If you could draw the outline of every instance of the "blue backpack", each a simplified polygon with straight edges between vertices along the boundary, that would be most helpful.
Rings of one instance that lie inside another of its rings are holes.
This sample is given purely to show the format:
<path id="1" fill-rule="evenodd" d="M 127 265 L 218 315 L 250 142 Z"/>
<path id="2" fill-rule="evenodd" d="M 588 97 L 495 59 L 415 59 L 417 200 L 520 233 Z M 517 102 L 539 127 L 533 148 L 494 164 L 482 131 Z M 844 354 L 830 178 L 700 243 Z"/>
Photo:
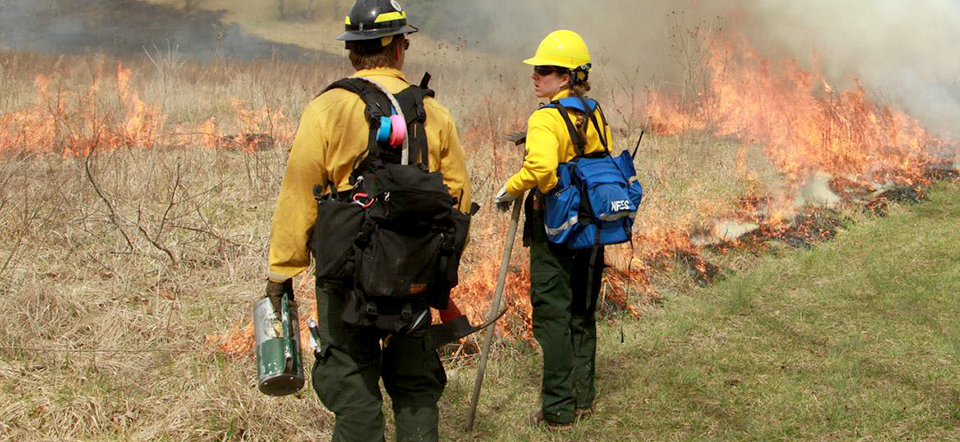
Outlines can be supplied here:
<path id="1" fill-rule="evenodd" d="M 637 178 L 632 155 L 626 151 L 612 158 L 605 134 L 606 120 L 596 100 L 571 97 L 555 101 L 546 106 L 557 108 L 565 122 L 577 153 L 573 160 L 558 165 L 558 184 L 546 196 L 545 227 L 548 239 L 554 243 L 567 245 L 571 249 L 580 249 L 628 242 L 631 238 L 631 229 L 643 195 L 643 190 Z M 585 154 L 586 143 L 569 118 L 568 109 L 574 109 L 586 115 L 585 124 L 592 123 L 597 130 L 604 152 Z M 598 123 L 596 113 L 600 114 L 603 126 Z"/>

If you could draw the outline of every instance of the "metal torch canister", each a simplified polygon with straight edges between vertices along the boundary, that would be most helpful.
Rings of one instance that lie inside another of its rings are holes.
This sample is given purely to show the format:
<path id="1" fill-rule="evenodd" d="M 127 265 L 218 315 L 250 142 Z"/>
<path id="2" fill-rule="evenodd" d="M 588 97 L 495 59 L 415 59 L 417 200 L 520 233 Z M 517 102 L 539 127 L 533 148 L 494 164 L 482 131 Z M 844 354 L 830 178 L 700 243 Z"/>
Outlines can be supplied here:
<path id="1" fill-rule="evenodd" d="M 263 298 L 254 305 L 253 313 L 256 342 L 256 350 L 258 373 L 258 388 L 262 393 L 272 396 L 283 396 L 298 392 L 303 386 L 305 381 L 301 356 L 297 304 L 285 294 L 281 300 L 281 312 L 276 312 L 269 298 Z"/>

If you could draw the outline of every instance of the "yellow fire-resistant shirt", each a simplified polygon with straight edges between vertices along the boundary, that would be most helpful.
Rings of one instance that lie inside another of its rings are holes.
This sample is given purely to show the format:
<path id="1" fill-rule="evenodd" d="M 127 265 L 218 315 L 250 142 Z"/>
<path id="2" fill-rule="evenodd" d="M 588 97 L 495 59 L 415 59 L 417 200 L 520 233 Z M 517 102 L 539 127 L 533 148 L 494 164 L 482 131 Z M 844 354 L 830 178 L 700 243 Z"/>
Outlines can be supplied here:
<path id="1" fill-rule="evenodd" d="M 332 184 L 340 191 L 350 189 L 349 179 L 355 159 L 366 150 L 369 134 L 369 125 L 364 113 L 365 105 L 358 95 L 342 89 L 335 89 L 324 93 L 310 102 L 303 113 L 290 154 L 273 219 L 270 237 L 268 279 L 277 282 L 282 282 L 304 271 L 310 265 L 308 242 L 317 217 L 317 204 L 313 194 L 313 186 Z M 427 135 L 430 171 L 440 171 L 451 194 L 460 201 L 460 209 L 467 213 L 471 205 L 470 185 L 457 130 L 450 112 L 435 99 L 427 96 L 423 101 L 427 116 L 424 128 Z M 401 71 L 389 67 L 358 71 L 355 75 L 373 79 L 395 95 L 410 85 Z"/>
<path id="2" fill-rule="evenodd" d="M 566 125 L 558 109 L 546 107 L 534 112 L 529 119 L 527 129 L 525 150 L 526 154 L 521 170 L 507 181 L 506 191 L 514 195 L 536 188 L 545 193 L 554 188 L 558 180 L 557 171 L 559 164 L 569 161 L 576 157 L 576 151 Z M 586 132 L 587 137 L 585 152 L 590 153 L 604 150 L 597 131 L 592 122 L 587 125 Z M 604 129 L 606 139 L 609 147 L 613 147 L 611 129 L 603 124 L 598 112 L 597 119 Z M 551 101 L 569 97 L 571 93 L 566 89 L 559 92 Z M 570 114 L 571 121 L 577 122 L 572 110 Z"/>

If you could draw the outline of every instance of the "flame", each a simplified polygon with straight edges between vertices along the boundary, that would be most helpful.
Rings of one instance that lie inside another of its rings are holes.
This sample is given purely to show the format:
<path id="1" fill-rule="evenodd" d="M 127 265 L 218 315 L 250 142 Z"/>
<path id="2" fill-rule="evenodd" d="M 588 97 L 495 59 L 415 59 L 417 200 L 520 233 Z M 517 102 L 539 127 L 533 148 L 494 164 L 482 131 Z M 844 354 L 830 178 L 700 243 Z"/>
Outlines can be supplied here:
<path id="1" fill-rule="evenodd" d="M 836 189 L 887 183 L 910 184 L 923 182 L 923 168 L 933 160 L 930 153 L 944 143 L 927 132 L 915 119 L 891 107 L 875 103 L 857 79 L 844 89 L 828 83 L 818 68 L 804 69 L 796 61 L 780 62 L 765 59 L 739 36 L 702 41 L 710 51 L 702 66 L 707 80 L 692 103 L 676 95 L 651 92 L 646 99 L 654 130 L 663 136 L 702 131 L 743 141 L 736 154 L 737 175 L 748 184 L 748 195 L 722 208 L 714 201 L 691 201 L 697 217 L 665 220 L 647 212 L 637 217 L 632 245 L 607 248 L 607 262 L 615 268 L 604 275 L 601 304 L 611 304 L 635 316 L 640 314 L 633 301 L 658 297 L 650 276 L 656 271 L 683 265 L 702 275 L 713 270 L 700 254 L 690 232 L 704 219 L 724 216 L 760 225 L 758 231 L 767 236 L 788 234 L 815 239 L 830 236 L 829 230 L 821 229 L 816 218 L 806 213 L 797 214 L 793 196 L 814 176 L 827 173 L 830 186 Z M 297 124 L 275 106 L 232 100 L 233 116 L 212 116 L 199 122 L 170 127 L 162 108 L 143 99 L 137 87 L 144 82 L 130 68 L 118 63 L 115 71 L 104 74 L 99 67 L 85 90 L 69 88 L 81 82 L 68 71 L 35 77 L 36 101 L 16 111 L 0 114 L 0 153 L 45 152 L 69 156 L 124 148 L 193 147 L 255 151 L 273 145 L 290 146 Z M 485 320 L 495 290 L 506 226 L 503 217 L 488 209 L 478 215 L 461 271 L 462 280 L 451 296 L 474 325 Z M 492 108 L 503 101 L 489 97 L 479 100 L 477 121 L 464 123 L 461 135 L 465 148 L 494 146 L 488 180 L 500 184 L 519 162 L 518 150 L 497 147 L 505 127 L 522 125 L 523 116 L 509 108 Z M 504 339 L 531 342 L 532 334 L 528 254 L 517 245 L 506 281 L 503 306 L 511 310 L 497 325 Z M 747 166 L 748 144 L 762 144 L 764 154 L 789 183 L 784 194 L 760 195 L 759 174 Z M 249 316 L 225 334 L 208 336 L 208 342 L 230 357 L 250 356 L 255 342 Z M 308 344 L 307 319 L 317 319 L 312 276 L 298 278 L 297 298 L 300 302 L 302 343 Z M 791 232 L 786 220 L 799 216 L 801 220 Z"/>
<path id="2" fill-rule="evenodd" d="M 530 296 L 529 258 L 523 253 L 511 260 L 505 282 L 501 309 L 507 309 L 507 313 L 497 323 L 499 337 L 508 341 L 532 342 L 532 306 Z M 451 298 L 472 324 L 482 324 L 488 319 L 500 269 L 500 261 L 492 259 L 478 259 L 472 268 L 462 273 L 464 278 L 451 294 Z M 602 309 L 606 306 L 611 306 L 616 310 L 624 310 L 636 317 L 641 313 L 631 302 L 629 292 L 636 291 L 638 286 L 648 286 L 649 282 L 645 277 L 647 266 L 641 263 L 636 269 L 609 272 L 604 275 L 599 303 Z M 207 342 L 229 357 L 240 358 L 252 356 L 255 340 L 252 322 L 246 320 L 224 334 L 207 336 Z M 300 303 L 300 314 L 301 342 L 304 349 L 308 349 L 309 333 L 306 324 L 308 319 L 317 319 L 313 286 L 316 280 L 311 276 L 297 278 L 296 295 Z M 502 250 L 503 240 L 498 244 L 468 248 L 469 253 L 475 258 L 495 249 Z M 659 296 L 651 289 L 638 290 L 645 298 Z M 497 243 L 492 238 L 486 243 Z"/>
<path id="3" fill-rule="evenodd" d="M 128 146 L 151 147 L 155 145 L 158 134 L 163 128 L 166 118 L 156 106 L 148 105 L 141 100 L 136 90 L 132 89 L 130 83 L 133 69 L 125 68 L 118 62 L 117 71 L 117 88 L 120 99 L 120 108 L 126 114 L 125 121 L 120 123 L 121 130 L 116 134 L 119 138 L 112 143 L 108 141 L 107 146 L 116 147 L 120 145 Z M 95 92 L 97 86 L 95 82 L 90 94 Z"/>
<path id="4" fill-rule="evenodd" d="M 39 74 L 34 81 L 38 99 L 37 103 L 21 111 L 0 114 L 0 124 L 6 129 L 0 136 L 0 152 L 54 152 L 66 155 L 84 155 L 96 149 L 112 150 L 117 148 L 134 146 L 153 147 L 165 125 L 166 118 L 157 107 L 143 102 L 131 85 L 132 70 L 118 63 L 116 73 L 116 103 L 111 103 L 101 96 L 103 77 L 99 68 L 88 90 L 84 93 L 78 93 L 65 87 L 65 78 L 56 78 Z"/>
<path id="5" fill-rule="evenodd" d="M 94 151 L 109 151 L 124 148 L 182 147 L 184 134 L 191 135 L 185 140 L 192 145 L 214 149 L 225 148 L 247 151 L 261 150 L 278 144 L 286 146 L 292 143 L 295 125 L 283 112 L 267 105 L 253 109 L 240 99 L 232 100 L 239 135 L 226 135 L 213 117 L 203 121 L 193 130 L 180 126 L 171 130 L 166 125 L 168 118 L 159 106 L 144 101 L 136 88 L 133 69 L 118 62 L 113 82 L 102 73 L 102 61 L 85 92 L 73 90 L 66 85 L 79 82 L 68 70 L 52 75 L 38 75 L 34 81 L 36 101 L 22 110 L 0 114 L 0 126 L 5 128 L 0 134 L 0 153 L 37 152 L 49 152 L 69 156 L 86 155 Z"/>
<path id="6" fill-rule="evenodd" d="M 835 92 L 818 69 L 805 70 L 795 61 L 777 62 L 764 58 L 742 36 L 718 40 L 705 39 L 704 43 L 710 52 L 703 67 L 708 73 L 708 80 L 695 104 L 682 106 L 679 97 L 653 92 L 648 97 L 647 108 L 659 134 L 676 134 L 687 131 L 709 131 L 717 135 L 734 137 L 745 142 L 763 144 L 765 153 L 781 173 L 794 183 L 801 183 L 813 173 L 822 172 L 860 182 L 911 184 L 921 179 L 924 166 L 931 161 L 930 150 L 943 144 L 928 133 L 918 121 L 897 110 L 872 102 L 864 88 L 856 78 L 849 89 Z"/>

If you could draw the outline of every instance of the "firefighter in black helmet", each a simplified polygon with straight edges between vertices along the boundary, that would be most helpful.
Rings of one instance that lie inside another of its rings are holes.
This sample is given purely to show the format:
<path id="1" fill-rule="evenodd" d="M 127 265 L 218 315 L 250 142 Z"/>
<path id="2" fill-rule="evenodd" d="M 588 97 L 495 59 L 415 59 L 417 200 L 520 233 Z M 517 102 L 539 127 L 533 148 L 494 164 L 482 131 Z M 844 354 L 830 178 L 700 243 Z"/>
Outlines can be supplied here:
<path id="1" fill-rule="evenodd" d="M 349 324 L 343 319 L 353 283 L 319 278 L 316 285 L 318 317 L 317 362 L 313 369 L 312 384 L 324 406 L 336 415 L 331 439 L 337 442 L 379 442 L 384 440 L 385 427 L 380 381 L 392 400 L 397 442 L 438 440 L 438 402 L 447 381 L 431 335 L 393 334 Z M 313 189 L 322 189 L 324 198 L 349 192 L 353 187 L 350 178 L 353 167 L 368 148 L 370 127 L 361 96 L 341 88 L 333 88 L 322 93 L 304 109 L 295 140 L 291 148 L 271 227 L 267 294 L 282 295 L 289 280 L 309 268 L 311 234 L 328 213 L 319 212 Z M 418 31 L 407 23 L 407 14 L 395 0 L 357 0 L 346 18 L 345 31 L 337 39 L 346 42 L 355 77 L 374 82 L 395 96 L 412 88 L 401 69 L 409 42 L 404 35 Z M 471 208 L 470 185 L 456 127 L 450 112 L 431 96 L 425 96 L 419 104 L 425 114 L 421 132 L 425 137 L 430 172 L 442 172 L 443 183 L 465 212 Z M 353 276 L 352 270 L 334 269 Z"/>

